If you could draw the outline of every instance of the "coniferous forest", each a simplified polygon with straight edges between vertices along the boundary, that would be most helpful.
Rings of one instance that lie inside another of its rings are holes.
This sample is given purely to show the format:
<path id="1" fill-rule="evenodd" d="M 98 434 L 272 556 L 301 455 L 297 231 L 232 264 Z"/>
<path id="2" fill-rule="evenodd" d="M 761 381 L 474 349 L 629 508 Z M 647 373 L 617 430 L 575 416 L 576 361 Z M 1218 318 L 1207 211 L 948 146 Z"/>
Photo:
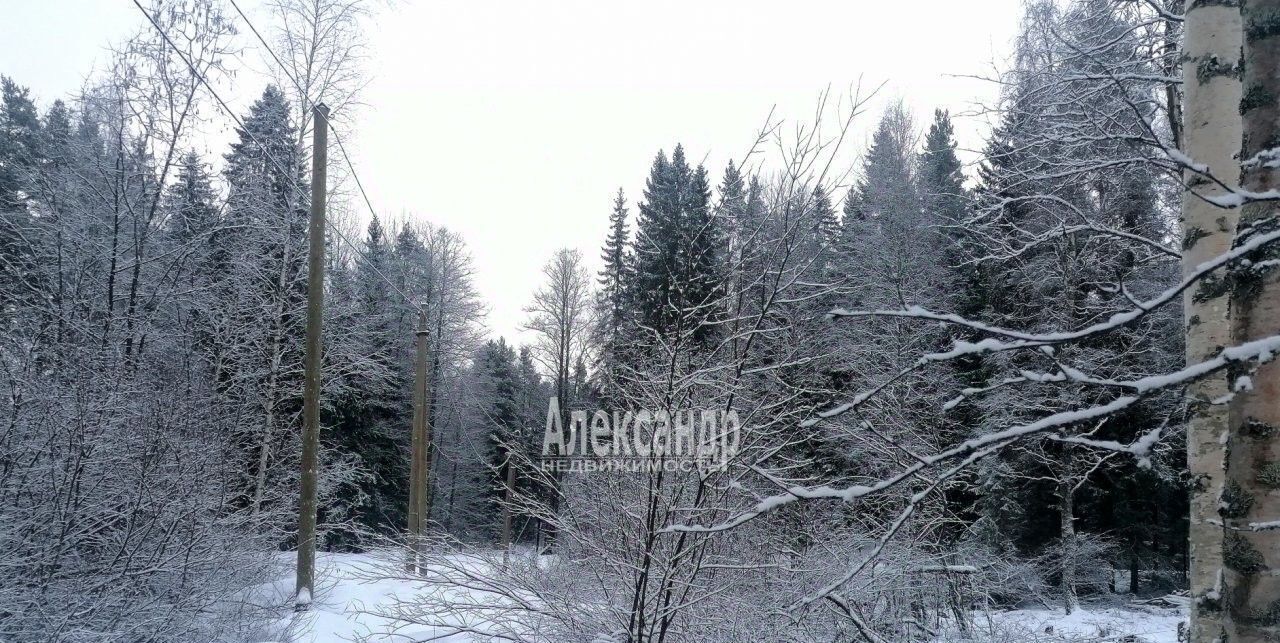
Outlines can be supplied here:
<path id="1" fill-rule="evenodd" d="M 704 150 L 655 139 L 649 172 L 639 193 L 600 194 L 597 247 L 566 247 L 546 257 L 517 338 L 491 332 L 469 240 L 425 214 L 376 211 L 348 154 L 366 77 L 361 52 L 384 8 L 363 0 L 273 0 L 251 17 L 224 0 L 155 0 L 137 5 L 138 27 L 73 95 L 36 97 L 20 77 L 2 76 L 0 121 L 0 641 L 343 641 L 335 622 L 358 622 L 363 641 L 682 642 L 1259 642 L 1280 640 L 1280 433 L 1276 259 L 1280 123 L 1280 0 L 1025 0 L 1009 58 L 993 78 L 999 98 L 966 114 L 916 109 L 868 84 L 820 93 L 815 117 L 785 122 L 770 116 L 746 155 L 708 167 Z M 294 587 L 303 487 L 309 241 L 316 128 L 329 132 L 323 260 L 314 587 Z M 717 466 L 563 470 L 545 467 L 547 456 L 609 456 L 608 426 L 635 430 L 635 461 L 672 459 L 681 442 L 726 445 Z M 247 45 L 259 48 L 274 80 L 240 109 L 221 98 Z M 977 119 L 989 124 L 976 151 L 957 142 Z M 705 429 L 732 416 L 732 438 Z"/>

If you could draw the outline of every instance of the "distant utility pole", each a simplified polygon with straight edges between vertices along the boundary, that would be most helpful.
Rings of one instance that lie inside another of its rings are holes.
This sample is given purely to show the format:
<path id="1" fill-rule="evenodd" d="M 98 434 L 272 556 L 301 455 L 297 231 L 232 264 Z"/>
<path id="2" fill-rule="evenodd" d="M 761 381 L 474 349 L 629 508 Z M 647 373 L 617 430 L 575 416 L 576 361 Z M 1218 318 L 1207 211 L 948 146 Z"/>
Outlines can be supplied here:
<path id="1" fill-rule="evenodd" d="M 416 350 L 413 424 L 411 431 L 411 455 L 410 492 L 408 516 L 408 530 L 412 551 L 409 565 L 410 571 L 416 571 L 418 564 L 418 552 L 427 517 L 430 497 L 429 483 L 431 430 L 427 406 L 429 398 L 428 365 L 429 335 L 426 308 L 422 307 L 419 311 L 418 329 L 416 333 Z"/>
<path id="2" fill-rule="evenodd" d="M 328 107 L 318 103 L 314 108 L 310 217 L 304 395 L 297 567 L 296 606 L 304 610 L 313 599 L 317 509 L 317 457 L 319 437 L 319 398 L 321 387 L 321 335 L 324 277 L 326 176 L 327 153 Z"/>

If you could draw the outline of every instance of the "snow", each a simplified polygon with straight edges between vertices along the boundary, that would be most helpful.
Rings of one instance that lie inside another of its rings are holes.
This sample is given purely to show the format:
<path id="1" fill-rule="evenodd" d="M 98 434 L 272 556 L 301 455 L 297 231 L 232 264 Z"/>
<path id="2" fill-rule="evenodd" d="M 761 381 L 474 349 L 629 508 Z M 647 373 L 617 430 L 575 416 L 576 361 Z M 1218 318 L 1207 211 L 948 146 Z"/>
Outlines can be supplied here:
<path id="1" fill-rule="evenodd" d="M 916 568 L 916 571 L 924 572 L 945 573 L 970 574 L 980 571 L 976 566 L 970 565 L 928 565 Z"/>
<path id="2" fill-rule="evenodd" d="M 1162 150 L 1173 161 L 1194 172 L 1202 174 L 1209 174 L 1210 170 L 1207 164 L 1198 163 L 1178 149 L 1169 147 Z"/>
<path id="3" fill-rule="evenodd" d="M 405 623 L 377 614 L 392 607 L 398 599 L 406 599 L 428 588 L 428 583 L 400 578 L 378 578 L 377 570 L 394 561 L 395 553 L 318 553 L 317 558 L 318 589 L 309 610 L 283 616 L 271 638 L 260 643 L 347 643 L 355 640 L 370 643 L 400 643 L 413 640 L 437 640 L 446 643 L 472 643 L 481 640 L 468 634 L 448 635 L 431 627 Z M 974 613 L 973 623 L 976 629 L 967 639 L 954 632 L 940 634 L 933 643 L 957 643 L 965 641 L 1060 643 L 1096 643 L 1127 640 L 1124 636 L 1137 636 L 1136 643 L 1177 643 L 1178 624 L 1186 621 L 1185 598 L 1176 607 L 1114 602 L 1088 604 L 1067 616 L 1061 609 L 1035 608 Z M 260 590 L 288 603 L 294 580 L 291 574 Z M 937 566 L 957 574 L 976 570 L 970 565 Z M 282 568 L 292 569 L 292 552 L 281 554 Z"/>
<path id="4" fill-rule="evenodd" d="M 1269 190 L 1262 192 L 1253 192 L 1240 189 L 1235 189 L 1228 194 L 1201 197 L 1206 201 L 1221 208 L 1237 208 L 1251 202 L 1275 200 L 1280 199 L 1280 190 Z"/>
<path id="5" fill-rule="evenodd" d="M 1271 521 L 1253 522 L 1248 523 L 1248 529 L 1252 531 L 1259 531 L 1280 530 L 1280 520 L 1275 520 Z"/>
<path id="6" fill-rule="evenodd" d="M 407 599 L 422 591 L 428 584 L 397 578 L 377 579 L 377 570 L 388 563 L 387 553 L 322 553 L 317 554 L 317 592 L 308 610 L 287 615 L 276 624 L 274 639 L 263 643 L 350 643 L 357 640 L 366 643 L 402 643 L 406 641 L 430 639 L 447 643 L 470 643 L 475 640 L 470 635 L 460 634 L 433 639 L 443 633 L 432 627 L 399 622 L 376 613 L 390 610 L 398 599 Z M 291 574 L 271 587 L 275 593 L 293 589 L 294 580 Z M 281 554 L 282 559 L 287 558 L 290 568 L 295 554 L 290 552 Z M 290 597 L 285 593 L 278 598 L 288 601 Z"/>
<path id="7" fill-rule="evenodd" d="M 1260 167 L 1265 168 L 1275 168 L 1280 167 L 1280 148 L 1273 148 L 1263 149 L 1253 156 L 1241 163 L 1241 168 L 1244 170 L 1256 169 Z"/>
<path id="8" fill-rule="evenodd" d="M 1021 643 L 1096 643 L 1126 641 L 1132 640 L 1136 643 L 1177 643 L 1178 624 L 1186 621 L 1185 609 L 1137 605 L 1087 606 L 1066 615 L 1062 609 L 1050 610 L 1045 608 L 1023 609 L 985 614 L 975 614 L 975 624 L 980 633 L 978 637 L 964 639 L 958 636 L 942 635 L 937 643 L 958 643 L 963 640 L 1017 641 Z M 1127 639 L 1130 635 L 1138 638 Z"/>

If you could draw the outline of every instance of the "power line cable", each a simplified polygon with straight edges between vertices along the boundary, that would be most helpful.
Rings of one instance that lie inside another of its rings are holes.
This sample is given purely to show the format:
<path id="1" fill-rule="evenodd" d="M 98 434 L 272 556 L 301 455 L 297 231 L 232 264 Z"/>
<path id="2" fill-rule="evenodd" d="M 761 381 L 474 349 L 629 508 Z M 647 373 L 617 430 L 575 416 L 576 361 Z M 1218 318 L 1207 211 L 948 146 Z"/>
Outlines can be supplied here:
<path id="1" fill-rule="evenodd" d="M 253 22 L 235 0 L 229 0 L 236 12 L 241 18 L 262 46 L 280 68 L 280 72 L 296 87 L 303 103 L 303 110 L 314 104 L 311 100 L 310 94 L 294 74 L 289 72 L 289 68 L 266 40 L 253 24 Z M 342 155 L 342 159 L 347 165 L 347 169 L 351 171 L 351 178 L 356 180 L 356 186 L 360 191 L 360 195 L 365 201 L 365 206 L 374 217 L 378 219 L 378 211 L 374 207 L 374 203 L 369 197 L 369 192 L 365 192 L 365 183 L 360 180 L 360 173 L 356 172 L 356 165 L 352 163 L 351 158 L 347 153 L 347 147 L 342 141 L 342 134 L 339 134 L 328 114 L 320 114 L 320 118 L 324 119 L 325 124 L 333 134 L 333 140 L 338 143 L 338 150 Z M 369 257 L 352 245 L 352 250 L 356 251 L 375 273 L 381 274 L 376 266 L 372 265 Z M 400 296 L 404 296 L 403 291 Z"/>
<path id="2" fill-rule="evenodd" d="M 301 99 L 304 103 L 304 109 L 312 102 L 308 92 L 297 78 L 288 68 L 235 0 L 229 0 L 232 6 L 270 56 L 277 64 L 280 70 L 290 81 L 298 91 Z M 378 217 L 377 211 L 373 206 L 356 169 L 349 156 L 338 130 L 333 125 L 327 114 L 320 114 L 333 135 L 343 159 L 346 164 L 369 211 L 374 217 Z"/>
<path id="3" fill-rule="evenodd" d="M 283 166 L 246 126 L 181 50 L 172 41 L 164 30 L 138 0 L 131 0 L 139 10 L 156 29 L 159 34 L 168 45 L 184 62 L 192 74 L 209 92 L 222 109 L 259 148 L 270 162 L 284 175 L 290 177 L 295 189 L 302 190 L 293 173 L 285 170 Z M 329 227 L 339 238 L 350 246 L 382 280 L 412 306 L 413 298 L 409 296 L 376 267 L 360 249 L 331 221 L 325 220 Z M 345 151 L 339 142 L 339 147 L 346 159 Z M 326 117 L 326 126 L 330 125 Z M 366 196 L 366 205 L 370 204 Z"/>

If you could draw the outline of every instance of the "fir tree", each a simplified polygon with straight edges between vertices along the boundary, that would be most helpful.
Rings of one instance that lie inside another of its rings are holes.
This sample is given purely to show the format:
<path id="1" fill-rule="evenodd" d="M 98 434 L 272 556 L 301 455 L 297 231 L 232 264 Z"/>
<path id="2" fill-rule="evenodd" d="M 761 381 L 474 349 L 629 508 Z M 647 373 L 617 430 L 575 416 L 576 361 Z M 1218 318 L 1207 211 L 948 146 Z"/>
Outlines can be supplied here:
<path id="1" fill-rule="evenodd" d="M 924 147 L 920 162 L 920 177 L 925 208 L 936 213 L 937 218 L 958 224 L 962 219 L 965 208 L 962 166 L 955 152 L 957 143 L 954 138 L 954 128 L 947 110 L 937 109 L 924 141 Z"/>
<path id="2" fill-rule="evenodd" d="M 863 163 L 861 175 L 851 188 L 845 200 L 837 250 L 839 267 L 850 283 L 850 304 L 856 307 L 898 307 L 906 300 L 915 303 L 929 303 L 938 291 L 936 258 L 932 256 L 936 244 L 921 244 L 931 233 L 931 222 L 923 214 L 916 177 L 915 125 L 909 112 L 901 102 L 891 105 L 882 115 Z M 867 287 L 873 280 L 886 285 Z"/>
<path id="3" fill-rule="evenodd" d="M 388 244 L 386 232 L 376 214 L 367 227 L 363 253 L 357 266 L 358 296 L 363 317 L 362 324 L 368 328 L 375 343 L 369 348 L 381 359 L 390 360 L 394 352 L 389 345 L 394 329 L 395 316 L 392 311 L 404 307 L 392 299 L 398 295 L 386 287 L 385 281 L 392 272 L 391 267 L 392 248 Z"/>
<path id="4" fill-rule="evenodd" d="M 397 338 L 404 347 L 411 345 L 393 322 L 392 311 L 401 307 L 383 281 L 389 270 L 390 251 L 380 221 L 375 217 L 368 225 L 363 254 L 353 267 L 340 262 L 331 269 L 329 280 L 334 302 L 326 307 L 333 318 L 326 318 L 326 327 L 335 329 L 330 345 L 326 347 L 326 368 L 332 368 L 344 384 L 332 404 L 331 416 L 326 419 L 324 438 L 338 456 L 359 464 L 366 474 L 350 482 L 346 495 L 359 500 L 349 508 L 359 527 L 371 533 L 392 534 L 404 525 L 408 494 L 407 432 L 403 430 L 402 420 L 411 412 L 407 397 L 406 357 L 395 350 Z M 360 533 L 336 533 L 336 545 L 349 546 L 358 541 Z"/>

